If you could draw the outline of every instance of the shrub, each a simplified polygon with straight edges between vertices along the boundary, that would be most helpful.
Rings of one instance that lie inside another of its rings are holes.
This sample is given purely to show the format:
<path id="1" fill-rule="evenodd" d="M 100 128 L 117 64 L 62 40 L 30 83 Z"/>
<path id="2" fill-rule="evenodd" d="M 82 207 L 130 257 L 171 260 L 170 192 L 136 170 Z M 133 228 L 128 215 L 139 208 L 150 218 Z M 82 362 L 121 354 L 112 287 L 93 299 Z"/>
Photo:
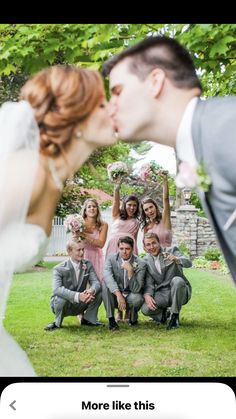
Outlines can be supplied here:
<path id="1" fill-rule="evenodd" d="M 205 259 L 209 260 L 210 261 L 219 261 L 220 259 L 221 253 L 219 249 L 217 248 L 209 248 L 204 254 Z"/>
<path id="2" fill-rule="evenodd" d="M 193 267 L 196 268 L 205 268 L 209 269 L 210 267 L 210 261 L 206 260 L 204 256 L 203 258 L 202 256 L 200 257 L 196 257 L 193 261 Z"/>
<path id="3" fill-rule="evenodd" d="M 188 246 L 183 242 L 181 242 L 178 246 L 178 247 L 180 251 L 184 256 L 189 257 L 190 253 Z"/>

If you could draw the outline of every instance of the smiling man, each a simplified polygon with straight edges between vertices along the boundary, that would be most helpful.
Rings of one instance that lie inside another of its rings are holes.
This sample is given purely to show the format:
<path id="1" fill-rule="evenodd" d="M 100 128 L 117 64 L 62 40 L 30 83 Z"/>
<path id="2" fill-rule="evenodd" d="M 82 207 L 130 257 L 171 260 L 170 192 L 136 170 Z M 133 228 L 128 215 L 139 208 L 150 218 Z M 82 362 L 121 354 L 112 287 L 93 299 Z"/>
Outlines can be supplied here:
<path id="1" fill-rule="evenodd" d="M 142 290 L 143 290 L 146 272 L 146 266 L 145 262 L 133 253 L 134 242 L 132 238 L 128 236 L 119 237 L 118 244 L 118 253 L 111 253 L 106 260 L 105 264 L 104 277 L 105 284 L 103 284 L 103 299 L 109 321 L 109 330 L 117 330 L 119 327 L 114 318 L 114 309 L 118 308 L 122 310 L 130 309 L 130 313 L 129 326 L 135 326 L 138 322 L 138 312 L 143 302 Z"/>
<path id="2" fill-rule="evenodd" d="M 191 285 L 183 273 L 183 267 L 187 268 L 192 266 L 191 262 L 187 257 L 183 256 L 177 247 L 167 248 L 161 248 L 158 236 L 154 233 L 146 233 L 143 240 L 144 248 L 148 255 L 143 258 L 147 265 L 148 273 L 146 277 L 146 282 L 144 290 L 144 303 L 141 309 L 144 315 L 149 316 L 155 320 L 165 324 L 166 320 L 167 307 L 170 307 L 170 319 L 167 328 L 168 330 L 178 328 L 180 324 L 179 321 L 179 315 L 182 305 L 186 304 L 191 297 Z"/>

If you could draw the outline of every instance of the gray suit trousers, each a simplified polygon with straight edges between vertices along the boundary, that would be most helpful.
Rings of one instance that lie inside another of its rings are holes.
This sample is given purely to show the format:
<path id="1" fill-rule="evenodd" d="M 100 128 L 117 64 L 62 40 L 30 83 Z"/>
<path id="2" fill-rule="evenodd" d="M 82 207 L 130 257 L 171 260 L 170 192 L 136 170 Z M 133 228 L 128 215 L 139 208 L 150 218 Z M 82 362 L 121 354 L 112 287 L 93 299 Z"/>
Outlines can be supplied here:
<path id="1" fill-rule="evenodd" d="M 178 276 L 176 276 L 171 280 L 170 287 L 165 287 L 161 288 L 155 292 L 153 297 L 155 300 L 157 306 L 157 310 L 151 310 L 144 301 L 144 303 L 141 308 L 141 310 L 144 315 L 152 317 L 155 320 L 161 320 L 162 310 L 165 308 L 170 307 L 171 314 L 175 313 L 176 314 L 180 312 L 182 305 L 186 304 L 190 300 L 191 296 L 191 290 L 187 283 L 184 280 L 184 279 Z"/>
<path id="2" fill-rule="evenodd" d="M 94 324 L 96 323 L 98 310 L 100 305 L 102 301 L 102 294 L 100 290 L 95 296 L 94 300 L 88 304 L 82 302 L 76 303 L 72 303 L 58 296 L 54 296 L 51 300 L 51 308 L 55 316 L 55 322 L 58 327 L 60 327 L 63 321 L 64 317 L 71 316 L 75 316 L 79 314 L 84 314 L 84 318 L 88 321 Z"/>
<path id="3" fill-rule="evenodd" d="M 130 292 L 125 298 L 127 305 L 127 306 L 130 311 L 130 317 L 131 321 L 136 321 L 138 317 L 138 312 L 142 305 L 144 300 L 142 294 L 140 293 L 134 293 Z M 115 308 L 118 308 L 117 300 L 116 296 L 112 293 L 110 292 L 105 283 L 102 284 L 102 289 L 103 301 L 105 306 L 106 312 L 106 316 L 107 318 L 114 317 L 114 312 Z"/>

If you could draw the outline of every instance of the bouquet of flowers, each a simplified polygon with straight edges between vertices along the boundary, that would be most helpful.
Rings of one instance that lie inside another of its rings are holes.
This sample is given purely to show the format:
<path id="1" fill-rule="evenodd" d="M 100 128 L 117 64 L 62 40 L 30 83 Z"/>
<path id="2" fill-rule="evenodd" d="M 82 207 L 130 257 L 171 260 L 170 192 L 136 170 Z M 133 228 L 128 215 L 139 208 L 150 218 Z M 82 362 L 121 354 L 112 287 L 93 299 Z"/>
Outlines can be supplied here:
<path id="1" fill-rule="evenodd" d="M 78 214 L 71 214 L 66 217 L 64 221 L 64 225 L 66 228 L 66 233 L 72 232 L 73 236 L 84 240 L 83 233 L 85 229 L 85 224 L 84 220 L 82 216 Z"/>
<path id="2" fill-rule="evenodd" d="M 114 182 L 119 181 L 121 177 L 127 176 L 129 172 L 128 169 L 127 165 L 123 162 L 119 161 L 112 163 L 107 166 L 108 178 L 109 176 L 110 181 Z"/>
<path id="3" fill-rule="evenodd" d="M 152 181 L 154 182 L 161 181 L 161 178 L 160 173 L 166 173 L 161 168 L 155 161 L 151 161 L 150 163 L 146 163 L 141 166 L 140 171 L 140 176 L 141 180 L 146 181 Z"/>

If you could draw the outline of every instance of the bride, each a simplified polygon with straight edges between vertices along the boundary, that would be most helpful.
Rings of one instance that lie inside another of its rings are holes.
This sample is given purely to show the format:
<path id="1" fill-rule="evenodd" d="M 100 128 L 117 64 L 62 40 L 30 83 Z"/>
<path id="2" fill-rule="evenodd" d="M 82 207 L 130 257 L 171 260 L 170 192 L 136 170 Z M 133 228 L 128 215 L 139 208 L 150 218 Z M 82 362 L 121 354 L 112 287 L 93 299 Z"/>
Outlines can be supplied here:
<path id="1" fill-rule="evenodd" d="M 116 140 L 107 109 L 103 82 L 98 72 L 73 66 L 53 66 L 40 72 L 26 82 L 22 89 L 19 102 L 5 102 L 0 109 L 0 194 L 1 198 L 0 215 L 0 376 L 35 376 L 35 372 L 24 352 L 2 326 L 12 276 L 15 271 L 23 271 L 40 260 L 46 251 L 52 226 L 52 221 L 65 181 L 75 173 L 98 146 L 113 145 Z"/>

